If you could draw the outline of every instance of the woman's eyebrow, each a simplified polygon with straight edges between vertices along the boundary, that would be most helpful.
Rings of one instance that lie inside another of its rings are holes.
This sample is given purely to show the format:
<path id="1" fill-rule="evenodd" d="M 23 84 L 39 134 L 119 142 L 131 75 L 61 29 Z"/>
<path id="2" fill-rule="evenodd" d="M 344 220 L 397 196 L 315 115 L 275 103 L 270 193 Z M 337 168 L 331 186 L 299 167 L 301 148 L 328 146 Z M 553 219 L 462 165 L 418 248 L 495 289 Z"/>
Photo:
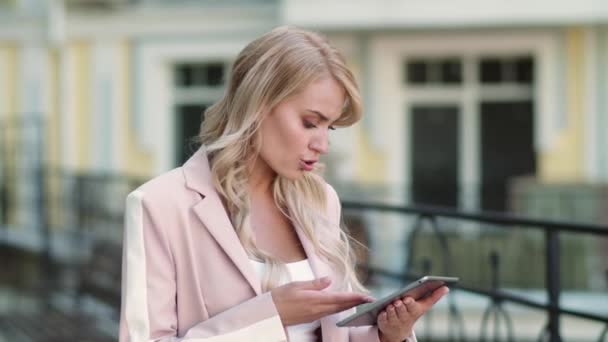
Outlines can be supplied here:
<path id="1" fill-rule="evenodd" d="M 330 121 L 329 118 L 324 115 L 320 112 L 315 110 L 309 109 L 306 110 L 310 112 L 311 112 L 319 116 L 322 121 L 326 122 Z"/>

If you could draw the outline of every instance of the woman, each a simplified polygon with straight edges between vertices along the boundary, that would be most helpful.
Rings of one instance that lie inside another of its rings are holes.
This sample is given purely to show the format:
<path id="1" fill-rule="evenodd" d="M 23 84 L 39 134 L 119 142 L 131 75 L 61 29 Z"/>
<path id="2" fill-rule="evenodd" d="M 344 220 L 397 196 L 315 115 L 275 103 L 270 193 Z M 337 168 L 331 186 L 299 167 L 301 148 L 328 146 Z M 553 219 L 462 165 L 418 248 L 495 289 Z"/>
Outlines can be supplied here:
<path id="1" fill-rule="evenodd" d="M 340 227 L 340 205 L 335 191 L 313 172 L 318 168 L 318 157 L 328 151 L 328 132 L 336 126 L 349 126 L 361 118 L 360 96 L 354 79 L 339 53 L 317 34 L 289 27 L 280 27 L 253 41 L 237 56 L 224 98 L 206 111 L 200 135 L 202 146 L 183 166 L 151 180 L 130 194 L 127 199 L 123 265 L 123 298 L 120 329 L 120 341 L 316 341 L 320 337 L 325 341 L 415 341 L 412 328 L 416 320 L 447 292 L 447 287 L 436 290 L 431 297 L 417 302 L 409 298 L 396 301 L 379 314 L 377 327 L 339 328 L 334 323 L 354 311 L 353 307 L 371 300 L 356 278 L 347 237 Z"/>

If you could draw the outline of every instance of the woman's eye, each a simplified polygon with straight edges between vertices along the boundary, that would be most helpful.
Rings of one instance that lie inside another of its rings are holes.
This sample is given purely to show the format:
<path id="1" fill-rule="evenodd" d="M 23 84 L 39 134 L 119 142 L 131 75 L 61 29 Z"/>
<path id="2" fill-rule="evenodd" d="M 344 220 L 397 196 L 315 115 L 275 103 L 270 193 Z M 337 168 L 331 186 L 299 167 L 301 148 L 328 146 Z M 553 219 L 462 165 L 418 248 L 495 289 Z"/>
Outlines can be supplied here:
<path id="1" fill-rule="evenodd" d="M 335 126 L 329 126 L 328 129 L 331 130 L 336 130 Z"/>
<path id="2" fill-rule="evenodd" d="M 316 125 L 315 125 L 308 121 L 304 121 L 304 127 L 309 129 L 312 128 L 316 128 Z"/>

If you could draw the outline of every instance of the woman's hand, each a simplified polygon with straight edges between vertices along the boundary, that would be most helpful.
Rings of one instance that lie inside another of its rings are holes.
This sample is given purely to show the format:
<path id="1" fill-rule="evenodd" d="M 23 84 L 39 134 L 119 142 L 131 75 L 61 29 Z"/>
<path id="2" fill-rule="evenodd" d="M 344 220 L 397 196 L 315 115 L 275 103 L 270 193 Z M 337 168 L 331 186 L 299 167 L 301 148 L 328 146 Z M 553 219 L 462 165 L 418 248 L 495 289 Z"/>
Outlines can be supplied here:
<path id="1" fill-rule="evenodd" d="M 343 311 L 357 305 L 375 300 L 366 294 L 347 292 L 321 291 L 330 285 L 331 281 L 327 276 L 322 278 L 309 281 L 292 282 L 271 290 L 271 295 L 282 322 L 286 326 L 297 324 L 312 322 L 322 317 Z"/>
<path id="2" fill-rule="evenodd" d="M 384 310 L 380 312 L 377 318 L 377 322 L 379 330 L 380 342 L 399 342 L 403 341 L 412 334 L 414 323 L 423 315 L 438 301 L 450 291 L 445 285 L 437 289 L 429 296 L 417 301 L 413 300 L 410 296 L 395 301 L 387 306 Z"/>

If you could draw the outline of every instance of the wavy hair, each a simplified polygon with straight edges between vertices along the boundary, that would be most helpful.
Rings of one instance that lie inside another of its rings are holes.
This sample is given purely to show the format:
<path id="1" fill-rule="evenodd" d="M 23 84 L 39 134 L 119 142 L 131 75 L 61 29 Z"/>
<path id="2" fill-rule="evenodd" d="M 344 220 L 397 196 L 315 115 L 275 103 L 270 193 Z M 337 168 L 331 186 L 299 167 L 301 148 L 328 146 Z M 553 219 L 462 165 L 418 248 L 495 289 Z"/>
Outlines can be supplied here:
<path id="1" fill-rule="evenodd" d="M 265 115 L 280 102 L 298 93 L 311 83 L 321 78 L 330 77 L 337 81 L 344 89 L 346 97 L 341 116 L 333 124 L 337 126 L 350 126 L 361 118 L 362 108 L 358 87 L 341 54 L 320 34 L 291 27 L 283 26 L 274 29 L 248 44 L 237 56 L 223 97 L 205 111 L 205 118 L 198 136 L 207 149 L 214 184 L 222 199 L 239 238 L 249 256 L 270 265 L 262 278 L 262 287 L 265 292 L 276 286 L 287 272 L 284 262 L 266 253 L 257 247 L 250 221 L 250 204 L 248 192 L 248 167 L 258 155 L 260 147 L 260 138 L 256 134 Z M 273 182 L 273 193 L 275 204 L 292 223 L 299 226 L 313 245 L 316 251 L 342 278 L 339 283 L 342 288 L 352 288 L 359 291 L 365 291 L 354 271 L 354 255 L 351 248 L 351 238 L 338 226 L 341 222 L 330 222 L 329 218 L 326 187 L 324 180 L 316 173 L 306 173 L 296 180 L 290 180 L 277 175 Z M 320 166 L 314 171 L 319 172 Z"/>

